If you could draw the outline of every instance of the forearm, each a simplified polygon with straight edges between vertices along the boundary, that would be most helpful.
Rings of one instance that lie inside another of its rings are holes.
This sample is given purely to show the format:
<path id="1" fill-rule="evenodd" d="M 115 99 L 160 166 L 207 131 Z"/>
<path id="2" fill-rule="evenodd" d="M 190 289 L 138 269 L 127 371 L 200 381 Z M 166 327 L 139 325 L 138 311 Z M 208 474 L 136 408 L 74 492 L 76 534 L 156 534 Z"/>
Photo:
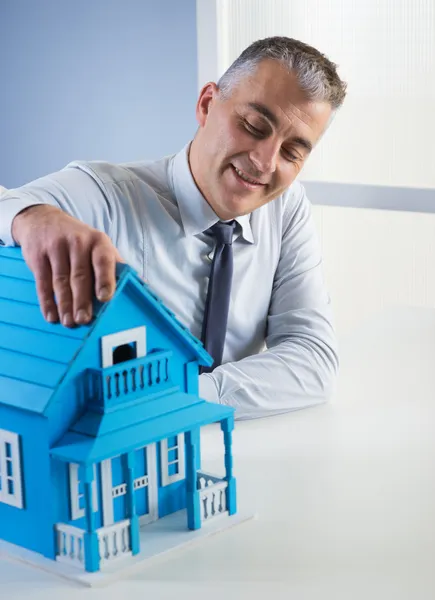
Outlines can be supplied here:
<path id="1" fill-rule="evenodd" d="M 101 231 L 108 233 L 110 228 L 110 210 L 104 190 L 88 175 L 78 169 L 66 169 L 39 179 L 20 188 L 8 191 L 0 197 L 0 238 L 7 247 L 18 243 L 13 234 L 14 222 L 20 215 L 24 215 L 26 210 L 35 205 L 49 205 L 58 209 Z"/>
<path id="2" fill-rule="evenodd" d="M 207 400 L 233 406 L 236 410 L 236 418 L 243 419 L 260 417 L 287 412 L 323 403 L 329 399 L 333 391 L 338 369 L 338 360 L 337 343 L 330 319 L 326 318 L 324 310 L 315 315 L 312 310 L 308 319 L 300 310 L 298 331 L 287 335 L 277 343 L 276 339 L 268 339 L 268 349 L 259 354 L 217 367 L 212 373 L 200 375 L 200 395 Z M 313 320 L 316 321 L 315 335 L 312 331 Z"/>

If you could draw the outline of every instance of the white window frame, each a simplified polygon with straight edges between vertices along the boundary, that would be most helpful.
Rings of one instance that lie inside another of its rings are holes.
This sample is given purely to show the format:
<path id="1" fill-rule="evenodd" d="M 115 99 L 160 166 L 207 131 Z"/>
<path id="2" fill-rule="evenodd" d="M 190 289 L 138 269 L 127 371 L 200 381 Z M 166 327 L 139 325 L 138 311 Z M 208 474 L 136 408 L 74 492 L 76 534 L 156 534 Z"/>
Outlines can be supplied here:
<path id="1" fill-rule="evenodd" d="M 139 327 L 111 334 L 102 337 L 101 341 L 102 345 L 102 364 L 103 368 L 113 366 L 113 349 L 124 344 L 136 343 L 137 359 L 146 355 L 146 326 L 141 326 Z"/>
<path id="2" fill-rule="evenodd" d="M 161 474 L 162 486 L 166 486 L 181 480 L 185 478 L 185 456 L 184 433 L 182 433 L 177 435 L 177 445 L 175 446 L 169 447 L 167 438 L 161 441 Z M 178 458 L 174 461 L 169 461 L 168 453 L 176 448 L 178 451 Z M 171 475 L 168 473 L 170 464 L 178 463 L 178 473 Z"/>
<path id="3" fill-rule="evenodd" d="M 69 466 L 70 493 L 71 507 L 71 520 L 75 520 L 85 516 L 85 509 L 80 507 L 80 499 L 85 495 L 79 493 L 79 465 L 75 463 L 70 463 Z M 96 479 L 96 464 L 93 465 L 94 477 L 92 484 L 92 498 L 93 512 L 98 512 L 98 503 Z"/>
<path id="4" fill-rule="evenodd" d="M 1 479 L 0 502 L 13 506 L 23 510 L 22 483 L 21 459 L 20 455 L 19 436 L 17 433 L 11 432 L 0 428 L 0 475 Z M 12 462 L 12 476 L 7 476 L 7 466 L 8 462 Z M 7 483 L 10 479 L 13 483 L 14 493 L 9 493 Z M 9 444 L 11 448 L 11 457 L 6 457 L 6 444 Z"/>

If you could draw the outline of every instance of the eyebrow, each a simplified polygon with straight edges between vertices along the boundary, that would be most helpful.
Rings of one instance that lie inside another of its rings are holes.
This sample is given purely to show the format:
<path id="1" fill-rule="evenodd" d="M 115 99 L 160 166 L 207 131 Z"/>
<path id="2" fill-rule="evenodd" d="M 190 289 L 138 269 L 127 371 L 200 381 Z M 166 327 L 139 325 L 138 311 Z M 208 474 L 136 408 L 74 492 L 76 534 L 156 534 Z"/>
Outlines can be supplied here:
<path id="1" fill-rule="evenodd" d="M 268 108 L 264 104 L 253 102 L 249 102 L 248 106 L 259 113 L 272 123 L 276 127 L 278 127 L 279 123 L 277 116 Z M 302 137 L 298 136 L 292 139 L 292 141 L 306 149 L 309 153 L 312 151 L 313 147 L 312 143 L 308 140 Z"/>

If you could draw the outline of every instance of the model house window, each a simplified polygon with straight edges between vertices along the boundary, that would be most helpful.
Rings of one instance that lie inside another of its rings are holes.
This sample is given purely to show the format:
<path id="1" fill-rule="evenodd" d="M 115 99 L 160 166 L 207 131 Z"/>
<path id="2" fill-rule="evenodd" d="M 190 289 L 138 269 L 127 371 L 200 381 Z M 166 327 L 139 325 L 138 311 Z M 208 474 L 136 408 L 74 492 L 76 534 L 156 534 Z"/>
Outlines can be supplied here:
<path id="1" fill-rule="evenodd" d="M 170 437 L 161 441 L 161 463 L 162 485 L 165 486 L 180 480 L 184 479 L 185 475 L 184 437 L 184 433 L 179 435 Z"/>
<path id="2" fill-rule="evenodd" d="M 122 344 L 114 348 L 112 354 L 112 358 L 113 364 L 117 364 L 131 360 L 137 357 L 137 344 L 135 342 L 128 344 Z"/>
<path id="3" fill-rule="evenodd" d="M 69 466 L 70 488 L 71 512 L 71 519 L 74 520 L 85 516 L 85 507 L 84 484 L 80 479 L 79 474 L 79 465 L 70 462 Z M 92 485 L 92 503 L 94 512 L 98 512 L 98 504 L 96 478 L 96 467 L 94 463 L 94 479 Z"/>
<path id="4" fill-rule="evenodd" d="M 6 430 L 0 429 L 0 502 L 2 502 L 18 508 L 23 508 L 22 493 L 22 479 L 19 437 L 17 434 Z"/>
<path id="5" fill-rule="evenodd" d="M 136 358 L 142 357 L 146 355 L 146 328 L 142 325 L 141 327 L 129 329 L 102 337 L 102 366 L 104 368 Z"/>

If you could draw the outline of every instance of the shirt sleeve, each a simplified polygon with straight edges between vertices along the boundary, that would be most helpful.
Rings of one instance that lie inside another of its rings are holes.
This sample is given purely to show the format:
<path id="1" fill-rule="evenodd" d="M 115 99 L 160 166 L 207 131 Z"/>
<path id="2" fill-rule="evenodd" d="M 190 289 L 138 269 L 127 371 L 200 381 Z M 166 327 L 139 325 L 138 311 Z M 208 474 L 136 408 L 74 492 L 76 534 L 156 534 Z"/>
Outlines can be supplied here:
<path id="1" fill-rule="evenodd" d="M 303 188 L 300 184 L 298 196 L 293 197 L 284 213 L 281 252 L 275 275 L 267 323 L 266 349 L 261 353 L 219 366 L 211 373 L 200 376 L 200 391 L 205 399 L 232 406 L 236 409 L 236 418 L 243 419 L 260 417 L 287 412 L 319 404 L 327 401 L 333 392 L 339 365 L 336 336 L 334 331 L 331 301 L 324 281 L 321 251 L 310 204 Z M 293 202 L 297 202 L 297 208 L 290 217 L 289 213 Z M 206 375 L 208 380 L 201 381 Z"/>
<path id="2" fill-rule="evenodd" d="M 6 191 L 0 198 L 0 245 L 13 246 L 15 242 L 12 235 L 12 224 L 15 217 L 24 209 L 31 206 L 41 204 L 47 204 L 58 207 L 70 215 L 99 230 L 109 234 L 112 220 L 111 209 L 106 192 L 101 181 L 81 168 L 75 168 L 73 164 L 64 169 L 36 180 L 19 188 Z"/>

